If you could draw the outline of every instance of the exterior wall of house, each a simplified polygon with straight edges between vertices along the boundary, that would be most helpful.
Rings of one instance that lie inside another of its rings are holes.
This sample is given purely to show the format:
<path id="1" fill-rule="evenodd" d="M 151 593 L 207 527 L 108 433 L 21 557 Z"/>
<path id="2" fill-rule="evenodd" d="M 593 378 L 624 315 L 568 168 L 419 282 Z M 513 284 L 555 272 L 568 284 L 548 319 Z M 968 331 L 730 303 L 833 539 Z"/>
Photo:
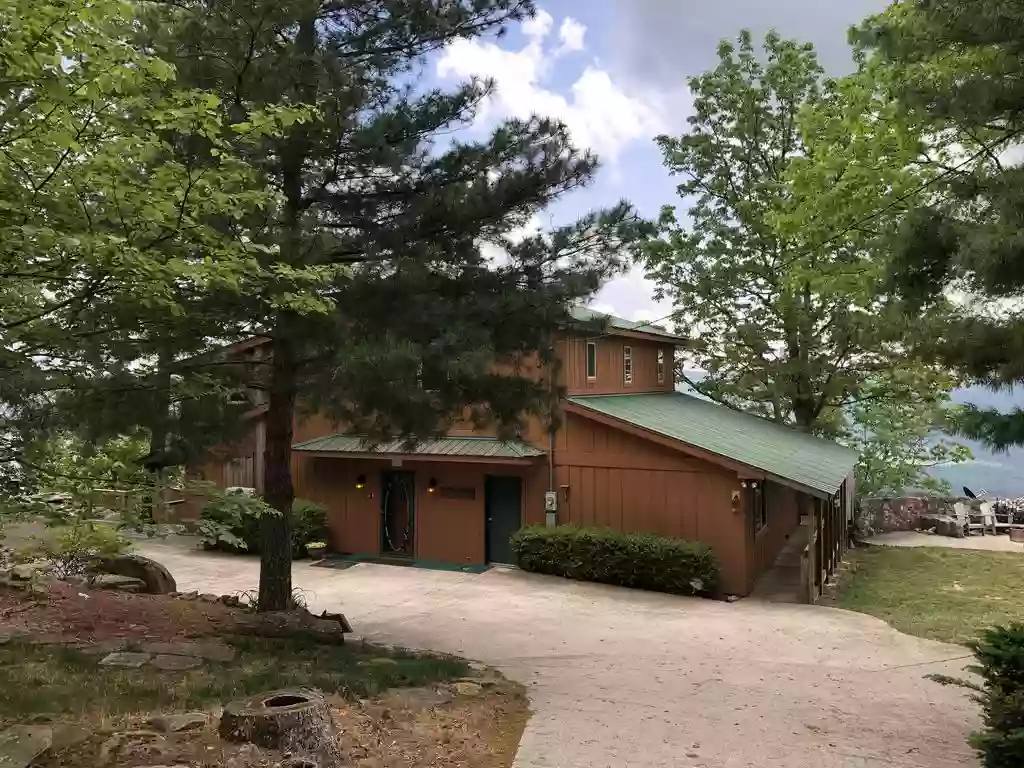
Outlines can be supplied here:
<path id="1" fill-rule="evenodd" d="M 740 490 L 739 479 L 736 473 L 616 428 L 570 413 L 556 441 L 556 472 L 559 489 L 559 522 L 583 525 L 605 526 L 628 532 L 650 532 L 705 542 L 713 547 L 722 564 L 725 592 L 747 594 L 750 579 L 747 549 L 747 521 L 741 507 L 734 511 L 732 493 Z"/>
<path id="2" fill-rule="evenodd" d="M 807 503 L 805 495 L 798 491 L 771 481 L 765 481 L 764 485 L 767 507 L 767 524 L 759 531 L 754 531 L 753 512 L 749 504 L 744 504 L 747 514 L 748 523 L 746 536 L 750 563 L 748 571 L 747 591 L 751 590 L 759 577 L 774 565 L 781 551 L 800 523 L 801 509 Z"/>
<path id="3" fill-rule="evenodd" d="M 662 392 L 674 391 L 674 347 L 673 343 L 616 336 L 589 337 L 573 334 L 565 336 L 556 343 L 556 350 L 561 362 L 561 376 L 569 395 Z M 597 366 L 596 377 L 590 380 L 587 375 L 587 341 L 596 343 Z M 628 347 L 632 350 L 633 384 L 626 384 L 624 380 L 624 347 Z M 657 355 L 661 350 L 665 362 L 663 379 L 659 384 L 657 374 Z"/>

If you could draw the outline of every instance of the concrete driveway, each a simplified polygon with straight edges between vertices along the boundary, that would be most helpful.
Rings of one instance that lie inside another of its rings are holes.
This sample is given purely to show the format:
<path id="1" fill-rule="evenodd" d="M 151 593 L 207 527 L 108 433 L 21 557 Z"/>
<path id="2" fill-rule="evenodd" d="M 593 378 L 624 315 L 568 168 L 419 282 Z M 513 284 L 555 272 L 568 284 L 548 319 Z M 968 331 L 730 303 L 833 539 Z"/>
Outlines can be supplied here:
<path id="1" fill-rule="evenodd" d="M 832 609 L 745 601 L 729 604 L 578 583 L 497 568 L 479 576 L 363 563 L 343 571 L 300 563 L 294 569 L 295 584 L 304 590 L 311 608 L 344 611 L 358 634 L 386 643 L 457 654 L 487 663 L 528 687 L 533 712 L 515 761 L 518 768 L 608 768 L 670 766 L 793 768 L 873 767 L 934 768 L 978 765 L 964 740 L 978 718 L 976 708 L 959 689 L 944 688 L 923 678 L 930 672 L 959 673 L 966 662 L 966 649 L 902 635 L 872 617 Z M 225 593 L 254 587 L 259 579 L 256 559 L 196 553 L 169 546 L 145 545 L 140 551 L 167 565 L 181 589 Z"/>

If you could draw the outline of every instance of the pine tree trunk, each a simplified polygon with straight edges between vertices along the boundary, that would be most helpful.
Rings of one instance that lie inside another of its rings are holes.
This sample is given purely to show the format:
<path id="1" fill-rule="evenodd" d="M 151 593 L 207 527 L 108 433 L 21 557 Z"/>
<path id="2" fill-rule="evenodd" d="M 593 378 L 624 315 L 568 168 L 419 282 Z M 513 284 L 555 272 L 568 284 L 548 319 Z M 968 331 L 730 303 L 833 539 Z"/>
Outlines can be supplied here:
<path id="1" fill-rule="evenodd" d="M 268 409 L 264 417 L 266 426 L 266 444 L 264 456 L 264 498 L 279 514 L 263 516 L 260 523 L 260 541 L 261 563 L 258 605 L 259 611 L 275 611 L 289 609 L 292 591 L 290 518 L 294 492 L 291 473 L 292 428 L 296 398 L 296 386 L 293 349 L 286 333 L 274 336 Z"/>

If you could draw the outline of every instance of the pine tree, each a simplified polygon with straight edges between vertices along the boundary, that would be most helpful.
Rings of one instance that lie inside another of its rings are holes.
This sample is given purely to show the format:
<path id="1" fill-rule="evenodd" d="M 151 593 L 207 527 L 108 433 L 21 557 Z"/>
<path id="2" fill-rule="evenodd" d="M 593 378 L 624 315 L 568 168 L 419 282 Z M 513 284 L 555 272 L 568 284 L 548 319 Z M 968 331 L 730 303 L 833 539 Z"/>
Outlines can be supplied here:
<path id="1" fill-rule="evenodd" d="M 421 439 L 440 433 L 468 408 L 475 420 L 513 430 L 524 413 L 543 411 L 550 401 L 551 381 L 495 373 L 497 368 L 529 375 L 533 351 L 549 356 L 552 336 L 574 301 L 591 293 L 618 263 L 620 250 L 641 227 L 626 204 L 584 217 L 578 224 L 512 242 L 508 236 L 556 197 L 591 180 L 596 158 L 572 148 L 565 127 L 542 117 L 506 122 L 481 140 L 460 139 L 452 130 L 469 126 L 492 85 L 473 81 L 450 93 L 415 87 L 426 55 L 458 37 L 492 33 L 534 11 L 526 0 L 205 0 L 177 2 L 172 24 L 151 24 L 149 44 L 174 63 L 183 82 L 219 94 L 232 124 L 249 125 L 252 111 L 305 104 L 316 116 L 263 143 L 255 154 L 238 151 L 257 166 L 281 200 L 273 218 L 252 237 L 266 247 L 264 269 L 277 275 L 261 289 L 222 306 L 225 316 L 244 321 L 252 332 L 271 338 L 272 352 L 262 378 L 267 394 L 264 499 L 281 514 L 262 518 L 259 606 L 270 611 L 287 607 L 291 592 L 288 524 L 293 492 L 290 468 L 293 419 L 306 408 L 325 410 L 346 426 L 376 438 L 394 436 Z M 508 257 L 492 263 L 481 252 L 482 242 L 504 247 Z"/>
<path id="2" fill-rule="evenodd" d="M 936 339 L 929 352 L 937 359 L 992 387 L 1012 387 L 1024 381 L 1024 316 L 1019 305 L 1024 286 L 1024 167 L 1015 161 L 1024 127 L 1024 4 L 997 0 L 905 0 L 865 23 L 856 36 L 888 65 L 893 90 L 909 116 L 924 120 L 931 136 L 954 135 L 962 147 L 960 155 L 934 187 L 931 201 L 907 213 L 897 243 L 893 282 L 915 308 L 928 307 L 950 293 L 968 297 L 958 315 L 934 329 Z M 967 408 L 957 418 L 960 433 L 981 440 L 998 449 L 1024 444 L 1024 411 L 1001 413 L 995 410 Z"/>

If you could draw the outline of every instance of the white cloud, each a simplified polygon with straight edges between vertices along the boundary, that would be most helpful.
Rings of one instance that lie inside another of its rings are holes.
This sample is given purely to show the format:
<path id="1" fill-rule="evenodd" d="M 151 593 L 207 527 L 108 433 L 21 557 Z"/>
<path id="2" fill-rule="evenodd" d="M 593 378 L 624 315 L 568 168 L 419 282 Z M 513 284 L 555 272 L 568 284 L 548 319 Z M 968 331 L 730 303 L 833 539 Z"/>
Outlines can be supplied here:
<path id="1" fill-rule="evenodd" d="M 508 50 L 492 42 L 478 39 L 460 39 L 448 45 L 437 63 L 437 76 L 462 79 L 477 76 L 494 79 L 497 91 L 478 117 L 479 122 L 499 117 L 527 118 L 535 114 L 560 119 L 566 124 L 577 147 L 592 149 L 608 162 L 613 162 L 625 147 L 635 141 L 647 141 L 662 130 L 664 123 L 654 102 L 642 96 L 629 93 L 595 62 L 587 66 L 565 95 L 545 85 L 552 67 L 564 49 L 583 51 L 584 26 L 569 18 L 564 19 L 559 32 L 562 48 L 545 45 L 555 22 L 550 15 L 542 11 L 521 26 L 528 42 L 520 50 Z"/>
<path id="2" fill-rule="evenodd" d="M 549 33 L 553 25 L 553 17 L 545 11 L 539 10 L 535 16 L 522 22 L 521 27 L 523 34 L 530 38 L 539 40 L 545 38 Z"/>
<path id="3" fill-rule="evenodd" d="M 565 17 L 559 30 L 559 35 L 561 42 L 560 53 L 576 52 L 585 50 L 584 37 L 586 30 L 586 26 L 571 17 Z"/>

